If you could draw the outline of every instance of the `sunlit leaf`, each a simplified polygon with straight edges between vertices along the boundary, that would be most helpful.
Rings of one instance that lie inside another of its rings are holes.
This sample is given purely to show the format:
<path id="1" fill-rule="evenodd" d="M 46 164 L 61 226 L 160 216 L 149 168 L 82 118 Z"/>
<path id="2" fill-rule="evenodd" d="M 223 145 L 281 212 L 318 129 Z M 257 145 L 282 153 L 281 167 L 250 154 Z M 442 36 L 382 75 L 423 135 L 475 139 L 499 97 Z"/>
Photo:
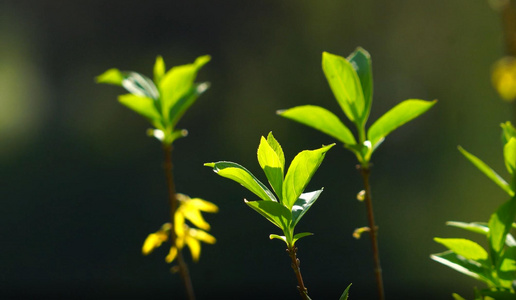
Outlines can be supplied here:
<path id="1" fill-rule="evenodd" d="M 264 171 L 269 182 L 276 193 L 280 198 L 282 194 L 283 174 L 283 167 L 282 163 L 276 152 L 270 145 L 266 139 L 262 135 L 260 143 L 258 148 L 257 155 L 258 160 L 261 167 Z"/>
<path id="2" fill-rule="evenodd" d="M 287 240 L 285 236 L 282 236 L 274 234 L 270 234 L 269 238 L 272 240 L 272 239 L 276 239 L 280 240 L 284 242 L 288 245 L 288 244 Z"/>
<path id="3" fill-rule="evenodd" d="M 287 202 L 285 204 L 290 210 L 298 199 L 322 162 L 327 151 L 336 144 L 332 144 L 315 150 L 306 150 L 299 153 L 293 160 L 288 170 L 283 183 L 283 200 Z"/>
<path id="4" fill-rule="evenodd" d="M 466 299 L 455 293 L 453 293 L 452 296 L 454 300 L 466 300 Z"/>
<path id="5" fill-rule="evenodd" d="M 394 107 L 382 116 L 369 128 L 367 136 L 369 141 L 371 142 L 373 151 L 382 140 L 390 133 L 394 130 L 424 113 L 432 107 L 437 101 L 427 101 L 414 99 L 410 99 L 402 102 Z"/>
<path id="6" fill-rule="evenodd" d="M 504 279 L 509 281 L 516 280 L 516 247 L 507 247 L 504 252 L 503 256 L 501 257 L 501 261 L 499 269 L 499 276 Z"/>
<path id="7" fill-rule="evenodd" d="M 507 144 L 510 139 L 514 137 L 515 139 L 516 137 L 516 128 L 510 123 L 512 122 L 507 121 L 506 123 L 502 123 L 501 126 L 503 131 L 502 134 L 502 140 L 504 145 Z"/>
<path id="8" fill-rule="evenodd" d="M 270 132 L 267 137 L 267 142 L 276 153 L 279 159 L 282 166 L 282 169 L 284 169 L 285 164 L 285 160 L 284 153 L 281 146 L 277 140 L 274 137 L 272 133 L 273 132 Z"/>
<path id="9" fill-rule="evenodd" d="M 515 173 L 516 167 L 516 138 L 513 137 L 505 144 L 504 149 L 504 159 L 506 167 L 510 174 L 511 174 L 516 177 L 516 171 Z"/>
<path id="10" fill-rule="evenodd" d="M 365 108 L 364 96 L 358 75 L 350 62 L 343 57 L 325 52 L 323 52 L 322 61 L 323 70 L 331 89 L 343 111 L 350 120 L 356 124 L 363 124 L 363 120 Z"/>
<path id="11" fill-rule="evenodd" d="M 159 121 L 161 117 L 154 104 L 154 100 L 150 98 L 144 96 L 140 96 L 133 94 L 126 94 L 118 96 L 118 99 L 120 103 L 150 120 Z"/>
<path id="12" fill-rule="evenodd" d="M 372 66 L 371 57 L 369 53 L 364 49 L 359 46 L 347 59 L 351 64 L 357 73 L 359 78 L 363 93 L 364 97 L 365 105 L 363 119 L 364 117 L 364 124 L 368 117 L 372 103 L 373 89 Z"/>
<path id="13" fill-rule="evenodd" d="M 461 153 L 471 162 L 483 173 L 490 179 L 499 186 L 506 192 L 511 196 L 515 195 L 508 183 L 493 170 L 486 164 L 478 158 L 459 146 L 458 148 Z"/>
<path id="14" fill-rule="evenodd" d="M 183 98 L 191 89 L 199 69 L 210 60 L 210 56 L 203 56 L 196 59 L 195 63 L 174 67 L 165 74 L 160 82 L 159 87 L 161 94 L 162 107 L 164 118 L 168 120 L 170 110 L 179 99 Z"/>
<path id="15" fill-rule="evenodd" d="M 340 297 L 339 300 L 347 300 L 349 296 L 349 291 L 352 284 L 349 284 L 348 286 Z"/>
<path id="16" fill-rule="evenodd" d="M 206 83 L 197 84 L 193 85 L 189 92 L 185 94 L 172 105 L 169 112 L 170 124 L 174 127 L 189 107 L 191 107 L 196 100 L 202 94 L 209 88 L 210 84 L 205 82 Z"/>
<path id="17" fill-rule="evenodd" d="M 310 105 L 306 105 L 304 106 L 300 106 L 285 110 L 279 111 L 277 113 L 282 116 L 298 122 L 318 130 L 333 137 L 347 145 L 352 145 L 357 144 L 352 133 L 339 119 L 336 115 L 322 107 Z"/>
<path id="18" fill-rule="evenodd" d="M 484 267 L 480 264 L 474 261 L 470 260 L 458 255 L 452 251 L 447 251 L 437 254 L 431 255 L 432 259 L 449 267 L 457 271 L 466 275 L 485 282 L 489 284 L 493 284 L 493 281 L 490 269 Z"/>
<path id="19" fill-rule="evenodd" d="M 447 222 L 446 221 L 446 225 L 454 227 L 461 228 L 467 230 L 471 232 L 479 233 L 484 235 L 488 235 L 489 229 L 487 223 L 472 222 L 470 223 L 451 221 Z"/>
<path id="20" fill-rule="evenodd" d="M 210 163 L 206 163 L 203 165 L 213 168 L 214 172 L 223 177 L 231 179 L 239 183 L 246 188 L 252 192 L 263 200 L 270 201 L 278 201 L 275 197 L 266 186 L 257 179 L 252 173 L 242 166 L 233 162 L 221 161 L 222 162 Z"/>
<path id="21" fill-rule="evenodd" d="M 124 77 L 121 71 L 115 68 L 113 68 L 108 70 L 102 74 L 96 77 L 96 82 L 99 83 L 103 83 L 116 85 L 121 86 L 123 81 Z"/>
<path id="22" fill-rule="evenodd" d="M 458 238 L 434 238 L 435 241 L 443 245 L 452 251 L 459 255 L 464 257 L 464 258 L 476 261 L 482 261 L 488 259 L 488 253 L 478 244 L 470 240 Z"/>
<path id="23" fill-rule="evenodd" d="M 506 237 L 510 230 L 516 216 L 516 197 L 513 198 L 501 205 L 494 214 L 492 214 L 488 224 L 489 228 L 489 232 L 488 236 L 490 247 L 492 252 L 492 256 L 493 264 L 497 265 L 499 257 L 505 243 Z"/>
<path id="24" fill-rule="evenodd" d="M 166 67 L 165 68 L 165 63 L 162 57 L 163 56 L 157 56 L 156 61 L 154 67 L 154 81 L 156 85 L 158 85 L 165 73 Z"/>
<path id="25" fill-rule="evenodd" d="M 304 233 L 299 233 L 294 235 L 293 240 L 293 245 L 300 239 L 304 237 L 313 235 L 313 233 L 307 232 L 302 232 Z"/>
<path id="26" fill-rule="evenodd" d="M 277 202 L 269 201 L 245 201 L 245 203 L 263 216 L 268 220 L 281 229 L 285 232 L 288 231 L 289 225 L 292 218 L 291 212 L 285 207 L 281 204 Z"/>
<path id="27" fill-rule="evenodd" d="M 122 82 L 122 86 L 128 91 L 134 95 L 147 97 L 156 100 L 159 98 L 159 93 L 155 85 L 152 80 L 141 74 L 136 72 L 129 72 L 124 74 L 124 78 Z"/>
<path id="28" fill-rule="evenodd" d="M 291 209 L 292 213 L 292 221 L 291 228 L 293 229 L 304 215 L 318 198 L 323 190 L 323 189 L 312 192 L 306 193 L 301 194 L 297 201 L 294 204 Z"/>

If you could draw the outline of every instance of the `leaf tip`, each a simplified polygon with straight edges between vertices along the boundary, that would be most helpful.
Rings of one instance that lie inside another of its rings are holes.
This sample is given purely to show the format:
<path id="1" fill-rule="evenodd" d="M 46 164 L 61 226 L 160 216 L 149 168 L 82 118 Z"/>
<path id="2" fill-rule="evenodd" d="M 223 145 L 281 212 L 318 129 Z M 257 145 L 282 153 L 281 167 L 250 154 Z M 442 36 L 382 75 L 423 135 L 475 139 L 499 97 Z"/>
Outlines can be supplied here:
<path id="1" fill-rule="evenodd" d="M 209 167 L 213 167 L 211 168 L 215 167 L 215 163 L 213 162 L 209 162 L 211 163 L 204 163 L 203 166 Z"/>

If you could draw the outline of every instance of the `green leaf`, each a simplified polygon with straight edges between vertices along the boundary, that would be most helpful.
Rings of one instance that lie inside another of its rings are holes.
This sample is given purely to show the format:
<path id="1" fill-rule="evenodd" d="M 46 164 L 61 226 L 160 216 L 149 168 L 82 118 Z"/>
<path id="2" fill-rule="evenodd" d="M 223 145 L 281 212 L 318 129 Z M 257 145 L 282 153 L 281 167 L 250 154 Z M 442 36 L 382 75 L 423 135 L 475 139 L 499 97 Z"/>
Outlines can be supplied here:
<path id="1" fill-rule="evenodd" d="M 516 176 L 515 172 L 516 168 L 516 138 L 513 137 L 505 144 L 504 149 L 504 158 L 506 167 L 510 174 L 514 176 Z"/>
<path id="2" fill-rule="evenodd" d="M 276 152 L 270 145 L 266 139 L 262 136 L 258 149 L 257 154 L 258 160 L 261 167 L 264 171 L 269 182 L 276 193 L 281 200 L 282 195 L 283 173 L 283 169 L 284 165 L 282 165 L 281 161 Z"/>
<path id="3" fill-rule="evenodd" d="M 272 241 L 272 239 L 276 239 L 284 241 L 287 245 L 288 246 L 287 238 L 284 236 L 282 236 L 274 234 L 270 234 L 269 237 Z"/>
<path id="4" fill-rule="evenodd" d="M 129 108 L 147 118 L 153 121 L 159 122 L 161 117 L 154 104 L 154 100 L 150 98 L 144 96 L 140 96 L 133 94 L 125 94 L 118 97 L 119 102 Z"/>
<path id="5" fill-rule="evenodd" d="M 372 64 L 370 55 L 364 48 L 358 47 L 347 59 L 351 64 L 355 70 L 359 78 L 363 93 L 365 102 L 364 115 L 364 125 L 367 120 L 371 108 L 373 91 Z"/>
<path id="6" fill-rule="evenodd" d="M 122 74 L 119 69 L 113 68 L 106 71 L 102 74 L 96 77 L 96 82 L 99 83 L 103 83 L 116 85 L 121 86 L 124 78 Z"/>
<path id="7" fill-rule="evenodd" d="M 198 97 L 206 91 L 210 87 L 209 83 L 205 83 L 197 84 L 192 87 L 191 90 L 177 101 L 174 104 L 171 108 L 169 113 L 170 123 L 173 128 L 177 123 L 184 114 L 189 107 L 196 101 Z"/>
<path id="8" fill-rule="evenodd" d="M 268 220 L 281 229 L 285 232 L 288 232 L 290 222 L 292 218 L 291 212 L 285 207 L 281 204 L 277 202 L 269 201 L 249 201 L 245 200 L 245 203 L 263 216 Z"/>
<path id="9" fill-rule="evenodd" d="M 458 255 L 471 260 L 480 262 L 485 260 L 489 257 L 487 252 L 478 244 L 470 240 L 457 238 L 434 238 L 434 242 L 435 241 L 443 245 Z"/>
<path id="10" fill-rule="evenodd" d="M 484 298 L 480 298 L 480 299 L 487 300 L 513 300 L 516 298 L 516 294 L 512 291 L 510 289 L 500 290 L 493 290 L 485 289 L 481 291 L 482 296 L 484 296 Z"/>
<path id="11" fill-rule="evenodd" d="M 359 78 L 351 63 L 343 57 L 325 52 L 323 52 L 322 59 L 322 65 L 324 73 L 336 99 L 344 112 L 349 119 L 358 126 L 364 124 L 365 101 Z"/>
<path id="12" fill-rule="evenodd" d="M 272 132 L 270 132 L 267 137 L 267 142 L 276 153 L 279 159 L 282 166 L 282 169 L 284 169 L 285 161 L 284 153 L 281 146 L 277 140 L 276 140 L 272 134 Z"/>
<path id="13" fill-rule="evenodd" d="M 367 134 L 368 138 L 371 143 L 373 151 L 375 150 L 377 146 L 381 143 L 386 136 L 394 130 L 417 117 L 429 110 L 436 102 L 436 100 L 432 101 L 427 101 L 414 99 L 410 99 L 402 102 L 394 107 L 377 120 L 369 129 Z"/>
<path id="14" fill-rule="evenodd" d="M 293 238 L 293 242 L 292 246 L 300 239 L 304 237 L 313 235 L 313 233 L 307 232 L 302 232 L 304 233 L 299 233 L 295 235 L 294 236 Z M 291 228 L 293 228 L 292 225 Z"/>
<path id="15" fill-rule="evenodd" d="M 285 110 L 279 111 L 277 113 L 282 116 L 313 128 L 329 135 L 347 145 L 352 145 L 356 144 L 355 138 L 351 132 L 339 119 L 336 115 L 322 107 L 310 105 L 306 105 L 304 106 L 300 106 Z"/>
<path id="16" fill-rule="evenodd" d="M 165 63 L 162 57 L 163 56 L 157 56 L 156 61 L 154 67 L 154 81 L 156 85 L 159 85 L 160 82 L 165 73 L 166 68 Z"/>
<path id="17" fill-rule="evenodd" d="M 318 198 L 324 189 L 321 189 L 313 192 L 305 193 L 301 194 L 297 201 L 296 201 L 292 207 L 292 219 L 291 228 L 293 229 L 304 215 Z"/>
<path id="18" fill-rule="evenodd" d="M 511 229 L 512 225 L 516 216 L 516 197 L 514 197 L 509 200 L 500 206 L 494 214 L 492 214 L 488 224 L 489 228 L 489 232 L 488 237 L 489 243 L 491 250 L 491 257 L 495 266 L 498 264 L 500 255 L 506 240 L 508 234 Z"/>
<path id="19" fill-rule="evenodd" d="M 503 257 L 502 255 L 499 271 L 499 277 L 510 282 L 516 280 L 516 247 L 508 247 L 504 252 Z"/>
<path id="20" fill-rule="evenodd" d="M 454 300 L 466 300 L 466 299 L 455 293 L 453 293 L 452 296 Z"/>
<path id="21" fill-rule="evenodd" d="M 349 291 L 352 284 L 349 284 L 348 286 L 340 297 L 339 300 L 347 300 L 349 296 Z"/>
<path id="22" fill-rule="evenodd" d="M 315 150 L 306 150 L 299 153 L 293 160 L 288 170 L 283 183 L 283 197 L 284 205 L 291 209 L 294 204 L 298 199 L 322 162 L 327 151 L 336 144 L 332 144 Z"/>
<path id="23" fill-rule="evenodd" d="M 458 148 L 460 152 L 484 174 L 495 183 L 511 196 L 515 195 L 508 183 L 486 164 L 478 158 L 459 146 Z"/>
<path id="24" fill-rule="evenodd" d="M 278 201 L 275 197 L 266 186 L 257 179 L 252 173 L 242 166 L 238 164 L 231 162 L 223 161 L 212 163 L 206 163 L 203 165 L 213 168 L 214 172 L 223 177 L 231 179 L 239 183 L 246 188 L 252 192 L 263 200 L 270 201 Z"/>
<path id="25" fill-rule="evenodd" d="M 510 139 L 514 137 L 515 139 L 516 137 L 516 129 L 509 121 L 505 123 L 503 123 L 501 124 L 502 130 L 502 140 L 504 145 L 507 144 Z"/>
<path id="26" fill-rule="evenodd" d="M 469 223 L 452 221 L 448 221 L 450 222 L 446 222 L 446 225 L 454 227 L 461 228 L 467 230 L 471 232 L 479 233 L 487 236 L 489 229 L 486 223 L 473 222 Z"/>
<path id="27" fill-rule="evenodd" d="M 476 279 L 480 280 L 489 284 L 493 284 L 493 280 L 490 269 L 483 266 L 474 261 L 469 260 L 457 254 L 452 251 L 446 251 L 441 253 L 432 255 L 431 256 L 432 259 L 453 269 L 461 273 Z"/>
<path id="28" fill-rule="evenodd" d="M 122 82 L 122 86 L 128 91 L 134 95 L 143 96 L 156 100 L 159 98 L 159 93 L 157 89 L 152 80 L 141 74 L 136 72 L 129 72 L 124 74 L 124 78 Z"/>
<path id="29" fill-rule="evenodd" d="M 179 66 L 177 66 L 166 72 L 159 84 L 159 88 L 161 93 L 162 108 L 165 119 L 170 117 L 169 113 L 171 109 L 177 101 L 185 96 L 185 95 L 192 87 L 195 79 L 200 68 L 210 60 L 210 56 L 203 56 L 196 59 L 195 63 Z"/>

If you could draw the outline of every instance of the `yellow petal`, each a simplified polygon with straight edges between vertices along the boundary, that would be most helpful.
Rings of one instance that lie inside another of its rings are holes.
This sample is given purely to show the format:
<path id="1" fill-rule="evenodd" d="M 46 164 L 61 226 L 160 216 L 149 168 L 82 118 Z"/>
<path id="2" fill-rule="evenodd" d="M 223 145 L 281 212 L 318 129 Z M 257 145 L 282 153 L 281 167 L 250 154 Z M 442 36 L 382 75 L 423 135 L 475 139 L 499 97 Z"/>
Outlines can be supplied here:
<path id="1" fill-rule="evenodd" d="M 185 241 L 189 248 L 192 256 L 193 261 L 197 262 L 199 259 L 201 250 L 201 246 L 199 241 L 189 236 L 187 236 L 185 240 Z"/>
<path id="2" fill-rule="evenodd" d="M 167 263 L 171 263 L 175 258 L 177 255 L 177 248 L 175 247 L 171 247 L 169 253 L 166 257 L 165 259 Z"/>
<path id="3" fill-rule="evenodd" d="M 212 213 L 218 212 L 218 206 L 208 201 L 204 200 L 200 198 L 193 198 L 188 201 L 188 205 L 191 205 L 195 207 L 199 210 L 206 212 L 214 212 Z"/>
<path id="4" fill-rule="evenodd" d="M 174 216 L 174 227 L 176 234 L 177 237 L 183 237 L 185 233 L 184 232 L 184 222 L 185 216 L 184 216 L 181 208 L 179 209 L 177 209 Z"/>
<path id="5" fill-rule="evenodd" d="M 202 230 L 201 230 L 190 228 L 188 232 L 188 235 L 200 241 L 202 241 L 206 243 L 213 244 L 216 242 L 216 238 L 211 235 L 208 233 Z"/>
<path id="6" fill-rule="evenodd" d="M 147 255 L 152 252 L 155 248 L 159 247 L 162 243 L 168 239 L 167 235 L 162 232 L 158 231 L 159 232 L 149 234 L 144 243 L 142 247 L 142 253 L 143 255 Z"/>
<path id="7" fill-rule="evenodd" d="M 511 57 L 504 57 L 496 62 L 493 68 L 492 77 L 493 84 L 495 87 L 501 98 L 507 101 L 513 101 L 516 97 L 516 60 Z"/>
<path id="8" fill-rule="evenodd" d="M 182 210 L 185 218 L 192 222 L 192 223 L 198 227 L 203 229 L 208 230 L 210 229 L 210 225 L 205 221 L 201 214 L 199 210 L 192 206 L 186 205 L 184 205 Z"/>

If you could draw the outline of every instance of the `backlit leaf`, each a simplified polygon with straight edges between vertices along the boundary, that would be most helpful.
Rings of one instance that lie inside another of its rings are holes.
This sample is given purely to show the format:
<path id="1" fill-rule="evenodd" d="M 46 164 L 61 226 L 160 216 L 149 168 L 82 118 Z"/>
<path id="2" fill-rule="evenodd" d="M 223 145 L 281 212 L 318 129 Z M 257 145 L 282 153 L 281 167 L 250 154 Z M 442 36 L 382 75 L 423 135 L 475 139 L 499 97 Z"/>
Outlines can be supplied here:
<path id="1" fill-rule="evenodd" d="M 169 112 L 170 123 L 174 128 L 177 123 L 184 114 L 189 107 L 196 101 L 198 97 L 202 94 L 209 88 L 210 84 L 205 82 L 206 83 L 197 84 L 193 85 L 189 92 L 184 95 L 174 103 Z"/>
<path id="2" fill-rule="evenodd" d="M 214 172 L 223 177 L 231 179 L 239 183 L 246 188 L 252 192 L 263 200 L 270 201 L 278 201 L 275 197 L 266 186 L 257 179 L 252 173 L 242 166 L 233 162 L 221 161 L 222 162 L 210 163 L 206 163 L 203 165 L 213 168 Z"/>
<path id="3" fill-rule="evenodd" d="M 274 150 L 269 144 L 267 140 L 262 136 L 258 149 L 257 154 L 258 160 L 261 167 L 264 171 L 269 182 L 278 196 L 279 196 L 281 200 L 282 194 L 283 174 L 283 166 L 277 154 Z"/>
<path id="4" fill-rule="evenodd" d="M 339 300 L 347 300 L 349 296 L 349 291 L 352 284 L 349 284 L 348 286 L 340 297 Z"/>
<path id="5" fill-rule="evenodd" d="M 323 52 L 322 61 L 323 70 L 329 84 L 337 101 L 348 118 L 356 124 L 363 124 L 363 119 L 365 108 L 365 102 L 359 78 L 355 70 L 350 63 L 343 57 L 325 52 Z"/>
<path id="6" fill-rule="evenodd" d="M 292 222 L 291 227 L 292 229 L 296 226 L 299 221 L 309 209 L 322 193 L 323 189 L 307 193 L 303 193 L 294 204 L 292 207 Z"/>
<path id="7" fill-rule="evenodd" d="M 357 144 L 352 133 L 339 119 L 336 115 L 322 107 L 310 105 L 306 105 L 304 106 L 300 106 L 285 110 L 279 111 L 276 113 L 284 117 L 298 122 L 311 127 L 329 135 L 347 145 L 352 145 Z"/>
<path id="8" fill-rule="evenodd" d="M 516 129 L 509 121 L 505 123 L 502 123 L 501 125 L 503 131 L 502 134 L 502 139 L 504 146 L 512 137 L 516 138 Z"/>
<path id="9" fill-rule="evenodd" d="M 457 238 L 434 238 L 435 241 L 443 245 L 458 255 L 462 256 L 467 259 L 470 259 L 476 261 L 482 261 L 488 259 L 488 253 L 478 244 L 470 240 Z"/>
<path id="10" fill-rule="evenodd" d="M 506 239 L 507 235 L 511 229 L 513 223 L 516 216 L 516 197 L 512 198 L 500 206 L 494 214 L 492 214 L 488 224 L 489 228 L 489 232 L 488 236 L 490 247 L 492 252 L 492 256 L 493 264 L 497 265 L 499 256 L 504 246 Z"/>
<path id="11" fill-rule="evenodd" d="M 133 94 L 125 94 L 118 97 L 119 102 L 129 108 L 150 120 L 158 121 L 160 120 L 160 116 L 154 104 L 154 100 L 150 98 L 144 96 L 140 96 Z"/>
<path id="12" fill-rule="evenodd" d="M 159 98 L 159 93 L 157 89 L 152 80 L 141 74 L 136 72 L 129 72 L 124 74 L 124 78 L 122 82 L 122 86 L 128 91 L 134 95 L 143 96 L 156 100 Z"/>
<path id="13" fill-rule="evenodd" d="M 263 216 L 268 220 L 281 229 L 285 232 L 287 232 L 289 227 L 290 222 L 292 218 L 291 212 L 285 207 L 281 204 L 277 202 L 269 201 L 245 201 L 245 203 Z"/>
<path id="14" fill-rule="evenodd" d="M 322 162 L 327 151 L 336 144 L 332 144 L 315 150 L 306 150 L 299 153 L 293 160 L 288 170 L 283 183 L 283 200 L 287 203 L 284 203 L 290 210 L 294 204 L 298 199 Z"/>
<path id="15" fill-rule="evenodd" d="M 514 176 L 516 176 L 515 172 L 516 168 L 516 138 L 513 137 L 505 144 L 504 149 L 504 159 L 506 167 L 510 174 Z"/>
<path id="16" fill-rule="evenodd" d="M 274 137 L 272 133 L 273 132 L 270 132 L 267 137 L 267 142 L 276 153 L 277 154 L 283 169 L 284 171 L 285 161 L 284 153 L 281 146 L 277 140 Z"/>
<path id="17" fill-rule="evenodd" d="M 102 74 L 96 77 L 96 82 L 99 83 L 103 83 L 116 85 L 121 86 L 124 78 L 120 70 L 116 69 L 117 68 L 113 68 L 106 71 Z"/>
<path id="18" fill-rule="evenodd" d="M 466 259 L 462 257 L 451 251 L 448 251 L 437 254 L 431 255 L 432 259 L 449 267 L 457 271 L 466 275 L 485 282 L 489 284 L 493 284 L 493 281 L 490 269 L 484 267 L 476 262 Z"/>
<path id="19" fill-rule="evenodd" d="M 370 142 L 371 142 L 373 151 L 380 142 L 390 133 L 397 128 L 419 116 L 431 108 L 437 101 L 427 101 L 414 99 L 410 99 L 402 102 L 394 107 L 377 120 L 370 128 L 367 135 Z"/>
<path id="20" fill-rule="evenodd" d="M 165 63 L 162 57 L 161 56 L 157 56 L 156 61 L 154 67 L 154 81 L 156 85 L 158 85 L 165 73 L 166 67 L 165 68 Z"/>
<path id="21" fill-rule="evenodd" d="M 351 64 L 356 71 L 359 78 L 363 93 L 364 97 L 365 104 L 364 113 L 364 124 L 368 117 L 372 103 L 373 89 L 372 66 L 371 57 L 369 53 L 364 49 L 359 46 L 347 59 Z"/>

